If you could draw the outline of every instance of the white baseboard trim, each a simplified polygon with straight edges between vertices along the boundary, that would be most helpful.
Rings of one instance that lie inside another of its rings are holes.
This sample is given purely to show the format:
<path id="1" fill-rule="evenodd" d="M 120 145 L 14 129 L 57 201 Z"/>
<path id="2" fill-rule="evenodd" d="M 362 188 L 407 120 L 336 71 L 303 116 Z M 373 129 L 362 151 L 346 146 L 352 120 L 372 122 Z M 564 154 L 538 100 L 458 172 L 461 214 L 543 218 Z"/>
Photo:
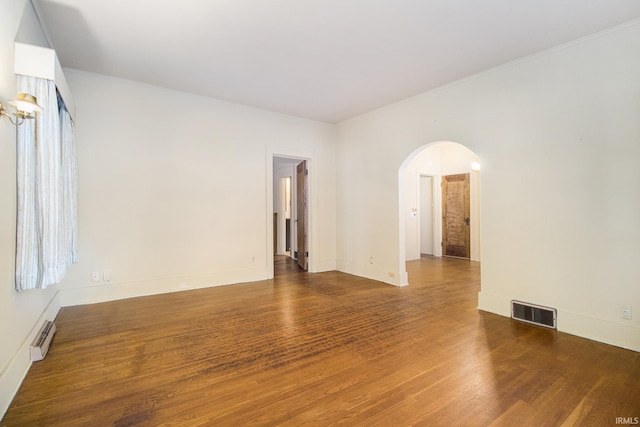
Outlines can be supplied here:
<path id="1" fill-rule="evenodd" d="M 408 285 L 407 276 L 406 272 L 391 271 L 393 272 L 384 271 L 371 264 L 366 264 L 364 265 L 337 260 L 336 270 L 346 273 L 367 278 L 385 283 L 396 286 L 404 286 Z"/>
<path id="2" fill-rule="evenodd" d="M 248 270 L 216 273 L 202 275 L 172 278 L 146 280 L 134 282 L 108 283 L 104 282 L 98 285 L 60 289 L 60 302 L 63 307 L 98 303 L 130 298 L 211 287 L 267 280 L 267 268 L 257 268 Z"/>
<path id="3" fill-rule="evenodd" d="M 325 272 L 330 271 L 334 271 L 338 268 L 336 267 L 337 263 L 337 260 L 333 259 L 334 260 L 329 260 L 319 261 L 314 264 L 313 269 L 309 271 L 312 273 Z"/>
<path id="4" fill-rule="evenodd" d="M 606 320 L 567 311 L 555 306 L 557 313 L 557 331 L 619 347 L 640 352 L 640 328 L 636 326 L 625 324 L 621 322 Z M 478 297 L 478 309 L 507 317 L 511 316 L 511 298 L 480 291 Z"/>
<path id="5" fill-rule="evenodd" d="M 510 303 L 511 299 L 503 296 L 492 294 L 482 291 L 478 292 L 478 309 L 507 317 L 511 317 L 511 312 Z"/>
<path id="6" fill-rule="evenodd" d="M 619 322 L 590 317 L 575 313 L 558 309 L 557 315 L 558 321 L 557 325 L 559 331 L 582 337 L 634 351 L 640 352 L 640 327 L 629 325 Z"/>
<path id="7" fill-rule="evenodd" d="M 403 286 L 407 286 L 409 285 L 408 276 L 408 272 L 404 271 L 399 273 L 399 282 L 398 286 L 403 287 Z"/>
<path id="8" fill-rule="evenodd" d="M 26 376 L 32 364 L 30 356 L 30 346 L 35 339 L 45 321 L 54 320 L 58 313 L 61 307 L 59 299 L 59 290 L 58 290 L 31 329 L 29 333 L 24 339 L 5 369 L 0 374 L 0 421 L 9 407 L 19 388 L 22 382 Z"/>

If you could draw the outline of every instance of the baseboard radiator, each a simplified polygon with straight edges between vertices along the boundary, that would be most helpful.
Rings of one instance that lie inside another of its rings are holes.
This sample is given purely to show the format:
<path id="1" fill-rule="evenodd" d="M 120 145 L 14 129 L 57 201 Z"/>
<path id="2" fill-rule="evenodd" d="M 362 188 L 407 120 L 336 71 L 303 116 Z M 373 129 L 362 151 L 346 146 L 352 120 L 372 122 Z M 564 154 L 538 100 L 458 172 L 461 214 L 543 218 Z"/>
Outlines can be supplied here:
<path id="1" fill-rule="evenodd" d="M 55 325 L 53 321 L 46 321 L 40 330 L 39 334 L 38 334 L 30 348 L 30 354 L 32 362 L 43 360 L 47 353 L 49 349 L 51 342 L 56 331 Z"/>
<path id="2" fill-rule="evenodd" d="M 557 327 L 557 313 L 556 309 L 514 300 L 511 300 L 511 317 L 514 319 L 529 323 L 538 325 L 549 328 L 556 329 Z"/>

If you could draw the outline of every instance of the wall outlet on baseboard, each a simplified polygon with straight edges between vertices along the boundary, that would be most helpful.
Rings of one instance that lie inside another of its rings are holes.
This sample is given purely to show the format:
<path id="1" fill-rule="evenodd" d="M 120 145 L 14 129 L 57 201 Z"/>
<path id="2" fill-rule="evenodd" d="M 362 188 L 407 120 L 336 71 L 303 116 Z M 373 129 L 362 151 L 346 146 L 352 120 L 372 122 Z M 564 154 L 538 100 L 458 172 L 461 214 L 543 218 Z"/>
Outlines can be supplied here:
<path id="1" fill-rule="evenodd" d="M 632 319 L 632 315 L 631 306 L 623 306 L 622 305 L 620 314 L 621 318 L 628 320 L 630 320 Z"/>

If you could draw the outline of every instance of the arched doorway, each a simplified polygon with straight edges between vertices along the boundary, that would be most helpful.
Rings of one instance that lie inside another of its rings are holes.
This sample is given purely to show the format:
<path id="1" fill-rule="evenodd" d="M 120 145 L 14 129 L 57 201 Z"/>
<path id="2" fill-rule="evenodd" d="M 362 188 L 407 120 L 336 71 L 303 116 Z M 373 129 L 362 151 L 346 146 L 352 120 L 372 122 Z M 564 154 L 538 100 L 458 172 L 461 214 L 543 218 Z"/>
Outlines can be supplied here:
<path id="1" fill-rule="evenodd" d="M 453 229 L 467 232 L 467 248 L 466 256 L 463 251 L 461 257 L 480 262 L 480 158 L 462 144 L 448 141 L 440 141 L 423 146 L 409 155 L 399 169 L 399 207 L 400 265 L 404 266 L 406 261 L 415 260 L 425 255 L 440 256 L 460 256 L 458 252 L 448 250 L 456 236 L 450 237 Z M 456 216 L 446 212 L 454 212 L 451 207 L 447 208 L 447 200 L 453 200 L 447 195 L 452 192 L 447 190 L 447 183 L 450 178 L 467 179 L 467 214 L 460 212 Z M 458 218 L 465 223 L 452 227 L 452 217 Z M 445 183 L 443 192 L 443 178 Z"/>

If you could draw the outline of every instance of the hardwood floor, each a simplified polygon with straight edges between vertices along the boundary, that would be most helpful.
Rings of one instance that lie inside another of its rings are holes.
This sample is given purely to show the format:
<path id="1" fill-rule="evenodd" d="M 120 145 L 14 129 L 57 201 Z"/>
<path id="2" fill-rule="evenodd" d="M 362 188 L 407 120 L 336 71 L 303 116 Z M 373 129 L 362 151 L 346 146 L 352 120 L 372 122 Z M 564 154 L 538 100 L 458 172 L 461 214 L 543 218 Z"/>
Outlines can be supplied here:
<path id="1" fill-rule="evenodd" d="M 58 331 L 46 360 L 34 364 L 0 426 L 142 426 L 341 425 L 393 426 L 416 425 L 498 426 L 616 425 L 616 417 L 640 417 L 640 354 L 527 324 L 476 310 L 480 264 L 458 259 L 426 258 L 408 263 L 410 287 L 400 288 L 336 272 L 305 274 L 285 258 L 277 259 L 275 280 L 154 296 L 62 309 L 56 320 Z"/>

